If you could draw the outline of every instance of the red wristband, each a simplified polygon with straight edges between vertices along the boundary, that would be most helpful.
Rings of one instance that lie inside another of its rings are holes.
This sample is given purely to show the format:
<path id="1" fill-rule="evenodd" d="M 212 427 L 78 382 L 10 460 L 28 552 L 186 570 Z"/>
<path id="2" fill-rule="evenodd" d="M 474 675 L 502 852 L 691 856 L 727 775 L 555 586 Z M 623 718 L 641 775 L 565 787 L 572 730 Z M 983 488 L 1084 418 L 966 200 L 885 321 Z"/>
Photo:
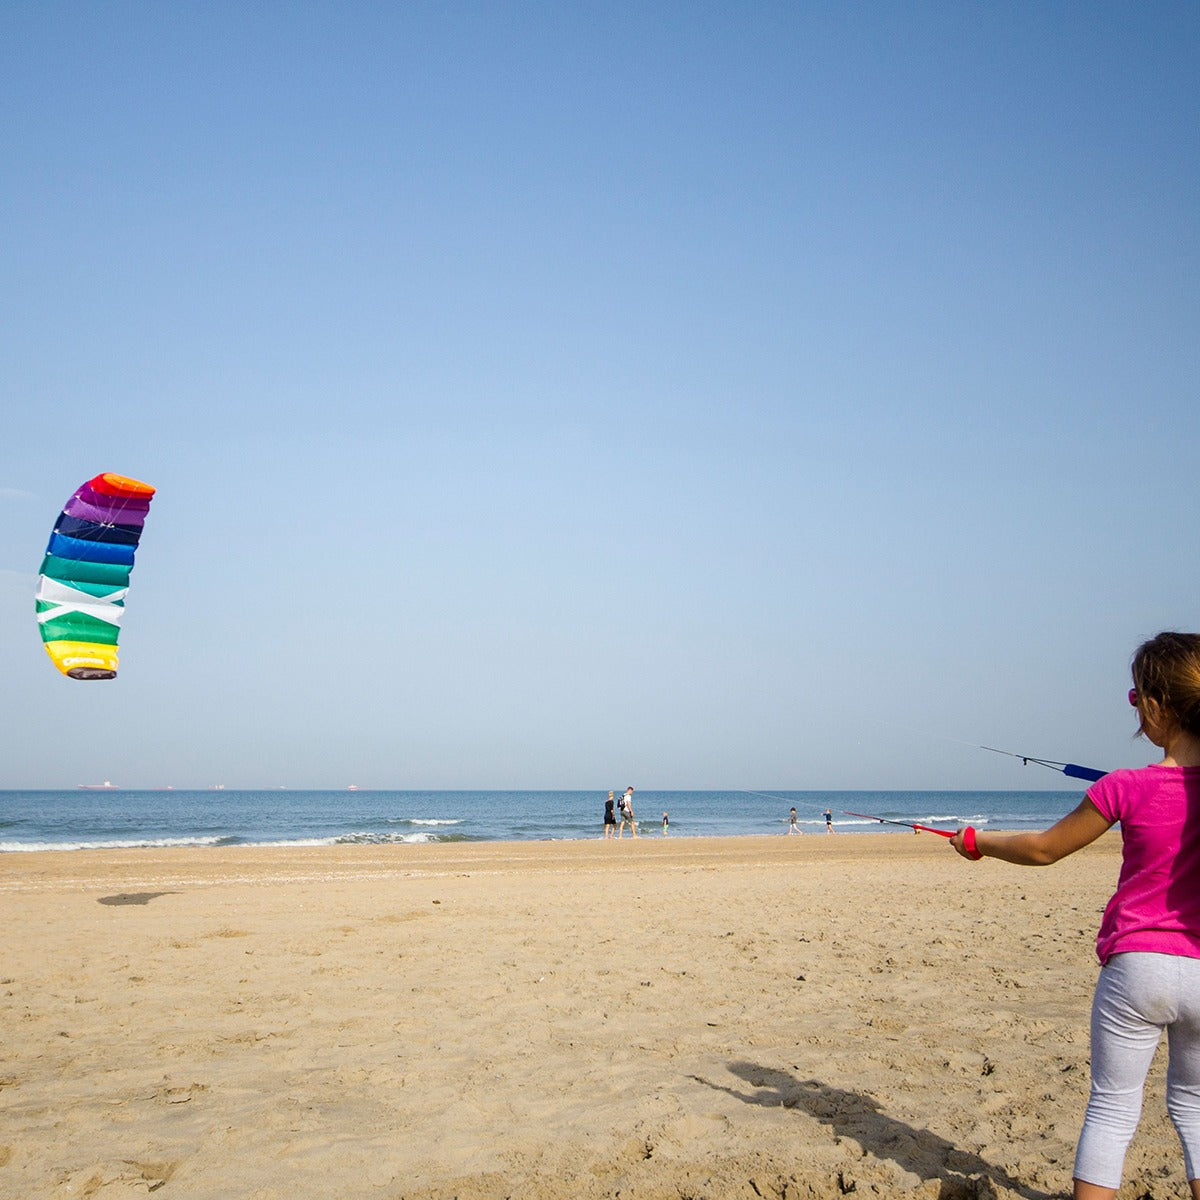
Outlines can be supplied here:
<path id="1" fill-rule="evenodd" d="M 976 832 L 973 827 L 967 826 L 963 831 L 963 846 L 968 856 L 974 860 L 978 860 L 983 857 L 982 853 L 978 850 L 976 840 Z"/>

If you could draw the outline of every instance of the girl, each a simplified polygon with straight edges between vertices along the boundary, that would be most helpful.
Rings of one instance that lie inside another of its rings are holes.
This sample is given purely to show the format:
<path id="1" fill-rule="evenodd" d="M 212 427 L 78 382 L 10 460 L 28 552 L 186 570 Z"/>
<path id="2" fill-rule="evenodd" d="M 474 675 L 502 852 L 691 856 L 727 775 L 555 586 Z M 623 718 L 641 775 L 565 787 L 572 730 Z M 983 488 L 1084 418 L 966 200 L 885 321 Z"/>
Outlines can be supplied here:
<path id="1" fill-rule="evenodd" d="M 971 828 L 960 829 L 950 844 L 966 858 L 992 857 L 1020 865 L 1049 865 L 1094 841 L 1119 821 L 1123 840 L 1122 863 L 1117 889 L 1104 912 L 1096 944 L 1102 967 L 1094 996 L 1091 1024 L 1092 1084 L 1074 1167 L 1074 1200 L 1110 1200 L 1120 1185 L 1125 1154 L 1139 1119 L 1144 1081 L 1162 1031 L 1168 1032 L 1167 1107 L 1183 1146 L 1186 1172 L 1193 1200 L 1200 1197 L 1200 634 L 1162 633 L 1140 647 L 1133 658 L 1130 702 L 1139 712 L 1139 733 L 1166 752 L 1159 763 L 1142 769 L 1114 771 L 1091 786 L 1079 806 L 1047 831 L 1010 835 L 977 833 Z"/>

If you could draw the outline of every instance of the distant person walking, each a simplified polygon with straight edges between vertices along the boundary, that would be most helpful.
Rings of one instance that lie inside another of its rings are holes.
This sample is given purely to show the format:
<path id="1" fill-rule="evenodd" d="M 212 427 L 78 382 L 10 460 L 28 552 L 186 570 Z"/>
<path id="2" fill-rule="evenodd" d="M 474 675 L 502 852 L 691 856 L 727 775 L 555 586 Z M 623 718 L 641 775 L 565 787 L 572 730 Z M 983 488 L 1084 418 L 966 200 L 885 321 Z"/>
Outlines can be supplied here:
<path id="1" fill-rule="evenodd" d="M 826 830 L 827 834 L 833 834 L 834 832 L 832 821 L 832 811 L 827 807 L 824 814 L 826 825 Z"/>
<path id="2" fill-rule="evenodd" d="M 614 835 L 616 828 L 616 818 L 615 811 L 614 790 L 609 790 L 604 809 L 604 839 L 611 839 Z"/>
<path id="3" fill-rule="evenodd" d="M 787 831 L 788 835 L 796 835 L 800 832 L 798 829 L 796 808 L 791 807 Z"/>
<path id="4" fill-rule="evenodd" d="M 632 803 L 634 788 L 629 785 L 621 798 L 620 807 L 620 824 L 617 835 L 619 839 L 623 834 L 627 822 L 630 827 L 632 837 L 637 838 L 637 830 Z"/>

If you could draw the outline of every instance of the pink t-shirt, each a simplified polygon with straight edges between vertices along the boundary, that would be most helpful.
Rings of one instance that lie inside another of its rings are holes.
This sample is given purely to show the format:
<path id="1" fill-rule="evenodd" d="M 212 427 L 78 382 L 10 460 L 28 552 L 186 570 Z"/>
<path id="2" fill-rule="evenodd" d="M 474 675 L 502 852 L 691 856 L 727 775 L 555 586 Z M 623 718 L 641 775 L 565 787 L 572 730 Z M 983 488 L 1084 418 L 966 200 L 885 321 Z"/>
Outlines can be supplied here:
<path id="1" fill-rule="evenodd" d="M 1097 952 L 1102 963 L 1121 952 L 1153 952 L 1200 958 L 1200 767 L 1153 767 L 1114 771 L 1088 788 L 1087 797 L 1107 820 L 1120 821 L 1123 841 L 1123 858 L 1117 889 L 1107 905 L 1097 937 Z"/>

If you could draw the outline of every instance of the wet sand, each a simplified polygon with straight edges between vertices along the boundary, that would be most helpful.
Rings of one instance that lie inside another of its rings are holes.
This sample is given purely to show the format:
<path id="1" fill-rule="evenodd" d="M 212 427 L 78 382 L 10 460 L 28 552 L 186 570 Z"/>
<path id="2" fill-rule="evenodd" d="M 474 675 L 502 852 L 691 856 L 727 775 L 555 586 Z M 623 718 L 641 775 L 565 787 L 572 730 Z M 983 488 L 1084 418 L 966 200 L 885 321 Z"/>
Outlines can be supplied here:
<path id="1" fill-rule="evenodd" d="M 1095 974 L 1094 931 L 1119 869 L 1116 834 L 1049 870 L 962 861 L 940 838 L 902 834 L 531 843 L 17 853 L 0 856 L 5 951 L 0 969 L 0 1198 L 156 1197 L 210 1200 L 593 1198 L 1020 1197 L 1032 1200 L 1065 1193 L 1087 1089 L 1087 1017 Z M 1121 1196 L 1185 1195 L 1181 1155 L 1163 1108 L 1161 1050 Z"/>

